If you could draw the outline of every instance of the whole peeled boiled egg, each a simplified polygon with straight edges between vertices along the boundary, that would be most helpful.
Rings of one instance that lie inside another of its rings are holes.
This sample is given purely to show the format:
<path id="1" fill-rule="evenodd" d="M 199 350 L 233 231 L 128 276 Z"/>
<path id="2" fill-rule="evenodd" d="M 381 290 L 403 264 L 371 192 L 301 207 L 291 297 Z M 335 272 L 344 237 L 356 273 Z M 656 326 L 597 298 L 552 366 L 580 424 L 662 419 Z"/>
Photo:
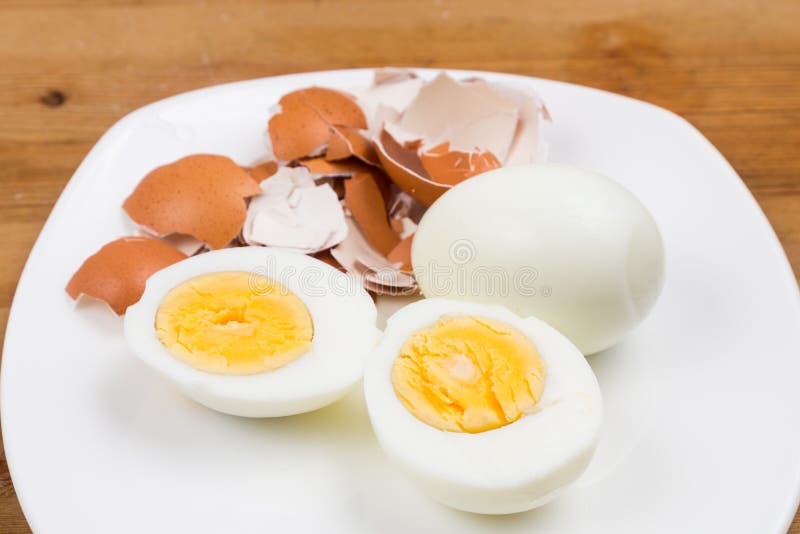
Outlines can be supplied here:
<path id="1" fill-rule="evenodd" d="M 157 272 L 149 278 L 141 301 L 128 308 L 125 318 L 125 336 L 133 352 L 147 364 L 175 383 L 183 393 L 208 407 L 229 414 L 254 417 L 282 416 L 310 411 L 324 406 L 342 397 L 362 376 L 364 363 L 380 332 L 375 326 L 376 308 L 369 294 L 352 278 L 323 262 L 303 254 L 280 249 L 260 247 L 242 247 L 214 251 L 186 259 Z"/>
<path id="2" fill-rule="evenodd" d="M 441 196 L 422 217 L 413 241 L 412 261 L 419 286 L 426 297 L 441 297 L 504 305 L 523 317 L 536 316 L 562 332 L 585 354 L 595 353 L 615 344 L 647 315 L 660 293 L 663 284 L 664 258 L 662 239 L 653 217 L 639 200 L 619 184 L 599 174 L 562 164 L 535 164 L 497 169 L 462 182 Z"/>
<path id="3" fill-rule="evenodd" d="M 425 492 L 442 503 L 461 510 L 487 514 L 505 514 L 529 510 L 552 499 L 585 470 L 594 452 L 602 419 L 602 399 L 596 378 L 581 352 L 561 334 L 537 318 L 522 319 L 502 306 L 441 299 L 427 299 L 407 305 L 390 317 L 383 336 L 369 360 L 364 376 L 364 390 L 370 419 L 381 446 Z"/>

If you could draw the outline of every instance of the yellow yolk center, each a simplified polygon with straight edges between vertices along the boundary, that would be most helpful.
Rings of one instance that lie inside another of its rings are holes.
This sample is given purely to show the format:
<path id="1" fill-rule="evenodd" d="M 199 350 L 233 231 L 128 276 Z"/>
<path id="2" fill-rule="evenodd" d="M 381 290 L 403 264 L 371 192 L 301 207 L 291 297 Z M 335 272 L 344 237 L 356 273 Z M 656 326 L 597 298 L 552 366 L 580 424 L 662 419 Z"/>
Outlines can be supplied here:
<path id="1" fill-rule="evenodd" d="M 513 422 L 532 409 L 542 395 L 546 367 L 533 343 L 518 330 L 504 323 L 492 319 L 464 316 L 442 317 L 435 325 L 415 332 L 403 345 L 392 369 L 391 378 L 395 392 L 403 404 L 417 419 L 440 430 L 476 433 L 498 428 Z"/>
<path id="2" fill-rule="evenodd" d="M 267 277 L 244 272 L 221 272 L 202 275 L 186 281 L 172 289 L 162 300 L 156 315 L 155 325 L 157 337 L 173 356 L 199 370 L 220 374 L 249 375 L 275 370 L 298 358 L 310 349 L 313 335 L 312 318 L 306 306 L 294 293 Z"/>

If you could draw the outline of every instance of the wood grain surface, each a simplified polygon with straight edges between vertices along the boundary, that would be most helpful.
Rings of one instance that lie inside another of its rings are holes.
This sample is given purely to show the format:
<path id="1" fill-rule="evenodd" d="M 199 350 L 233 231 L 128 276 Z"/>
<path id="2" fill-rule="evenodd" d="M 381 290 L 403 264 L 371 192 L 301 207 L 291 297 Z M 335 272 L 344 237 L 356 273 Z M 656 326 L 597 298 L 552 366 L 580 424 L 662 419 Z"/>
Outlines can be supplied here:
<path id="1" fill-rule="evenodd" d="M 683 115 L 703 132 L 733 164 L 766 212 L 785 248 L 796 273 L 800 271 L 800 35 L 800 2 L 793 0 L 750 1 L 710 0 L 672 0 L 665 2 L 634 0 L 455 1 L 447 0 L 392 2 L 359 1 L 245 2 L 151 2 L 144 0 L 27 1 L 0 0 L 0 236 L 0 337 L 4 332 L 8 311 L 20 271 L 50 209 L 78 164 L 104 131 L 126 113 L 145 104 L 179 92 L 228 81 L 302 71 L 363 66 L 399 65 L 480 69 L 533 75 L 598 87 L 652 102 Z M 29 532 L 14 492 L 4 457 L 0 456 L 0 533 L 13 534 Z M 796 517 L 789 533 L 800 534 L 800 519 Z"/>

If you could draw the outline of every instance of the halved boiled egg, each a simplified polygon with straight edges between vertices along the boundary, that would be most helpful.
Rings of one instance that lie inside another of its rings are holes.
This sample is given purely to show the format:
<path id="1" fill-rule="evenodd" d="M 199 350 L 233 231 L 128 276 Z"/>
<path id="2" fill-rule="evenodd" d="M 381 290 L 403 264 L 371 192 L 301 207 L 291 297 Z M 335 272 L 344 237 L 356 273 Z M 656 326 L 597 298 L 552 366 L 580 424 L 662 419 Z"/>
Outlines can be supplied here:
<path id="1" fill-rule="evenodd" d="M 586 469 L 594 452 L 602 419 L 602 399 L 596 378 L 581 352 L 563 335 L 536 318 L 523 319 L 501 306 L 428 298 L 402 308 L 388 320 L 384 335 L 370 358 L 364 377 L 365 396 L 372 425 L 383 448 L 427 493 L 440 502 L 460 510 L 489 514 L 505 514 L 528 510 L 549 501 Z"/>
<path id="2" fill-rule="evenodd" d="M 303 254 L 266 247 L 242 247 L 214 251 L 186 259 L 156 273 L 148 279 L 144 294 L 138 303 L 128 308 L 125 318 L 125 336 L 133 352 L 147 364 L 175 383 L 183 393 L 208 407 L 229 414 L 254 417 L 284 416 L 310 411 L 324 406 L 342 397 L 362 376 L 364 362 L 380 332 L 375 326 L 376 308 L 371 298 L 357 281 L 325 263 Z"/>

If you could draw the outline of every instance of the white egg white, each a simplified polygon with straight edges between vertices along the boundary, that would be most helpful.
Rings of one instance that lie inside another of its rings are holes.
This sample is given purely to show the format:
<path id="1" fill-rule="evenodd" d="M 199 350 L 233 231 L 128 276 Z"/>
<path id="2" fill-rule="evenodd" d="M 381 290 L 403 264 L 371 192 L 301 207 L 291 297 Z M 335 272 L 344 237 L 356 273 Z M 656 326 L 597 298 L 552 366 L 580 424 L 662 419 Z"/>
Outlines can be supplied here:
<path id="1" fill-rule="evenodd" d="M 440 297 L 504 305 L 521 316 L 536 316 L 561 331 L 587 355 L 613 346 L 646 316 L 656 302 L 663 286 L 664 254 L 662 239 L 653 217 L 637 198 L 616 182 L 599 174 L 564 164 L 535 164 L 499 168 L 462 182 L 445 193 L 427 210 L 418 227 L 412 246 L 412 261 L 420 288 L 426 297 Z"/>
<path id="2" fill-rule="evenodd" d="M 173 382 L 187 396 L 208 407 L 221 412 L 239 416 L 258 417 L 286 416 L 318 409 L 342 397 L 361 378 L 365 360 L 380 333 L 376 326 L 376 308 L 370 296 L 357 281 L 327 264 L 304 254 L 268 247 L 242 247 L 214 251 L 189 258 L 157 272 L 148 279 L 143 297 L 138 303 L 128 308 L 124 325 L 126 339 L 132 351 L 145 363 Z M 245 376 L 215 374 L 198 370 L 172 356 L 157 338 L 154 323 L 160 302 L 170 290 L 186 280 L 203 274 L 223 271 L 242 271 L 262 274 L 278 281 L 300 298 L 307 307 L 313 320 L 314 334 L 310 351 L 279 369 L 264 373 Z"/>
<path id="3" fill-rule="evenodd" d="M 385 452 L 429 495 L 443 504 L 465 511 L 486 514 L 507 514 L 528 510 L 547 502 L 580 476 L 589 463 L 595 449 L 602 420 L 602 399 L 596 378 L 581 352 L 565 337 L 543 322 L 534 318 L 522 319 L 501 306 L 437 299 L 427 299 L 406 306 L 389 318 L 383 337 L 370 357 L 364 377 L 365 396 L 372 425 Z M 403 344 L 414 331 L 433 325 L 441 316 L 466 315 L 494 318 L 517 328 L 535 344 L 546 366 L 546 377 L 542 397 L 530 412 L 511 424 L 481 433 L 456 433 L 439 430 L 419 420 L 407 410 L 395 393 L 391 380 L 391 368 Z"/>

